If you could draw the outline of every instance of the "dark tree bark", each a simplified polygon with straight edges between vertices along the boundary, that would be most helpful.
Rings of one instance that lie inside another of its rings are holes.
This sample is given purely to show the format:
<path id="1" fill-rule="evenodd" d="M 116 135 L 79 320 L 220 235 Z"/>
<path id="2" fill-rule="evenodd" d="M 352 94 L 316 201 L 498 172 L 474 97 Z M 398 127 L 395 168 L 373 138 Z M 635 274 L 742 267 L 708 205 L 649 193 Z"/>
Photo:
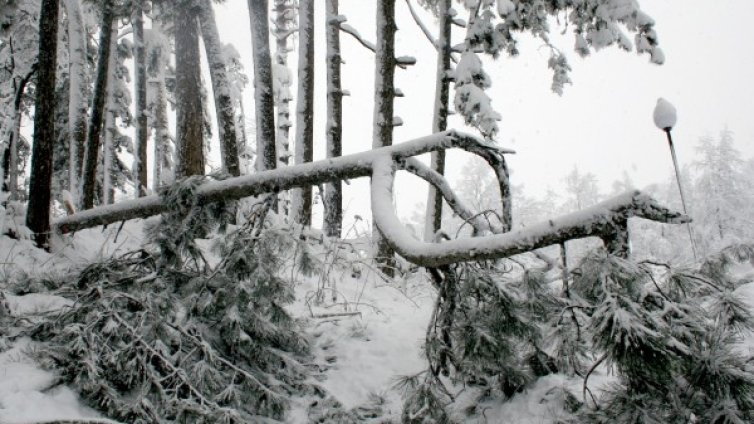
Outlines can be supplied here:
<path id="1" fill-rule="evenodd" d="M 376 38 L 377 42 L 375 59 L 375 98 L 373 132 L 373 148 L 377 148 L 392 145 L 393 131 L 393 119 L 395 90 L 394 85 L 394 74 L 396 65 L 394 48 L 396 27 L 395 18 L 395 0 L 378 0 L 376 18 Z M 395 267 L 394 251 L 382 236 L 375 224 L 373 228 L 373 237 L 376 249 L 375 258 L 381 264 L 381 269 L 386 275 L 393 276 Z"/>
<path id="2" fill-rule="evenodd" d="M 277 159 L 275 137 L 274 110 L 272 69 L 269 39 L 268 0 L 248 0 L 254 61 L 254 86 L 255 90 L 257 158 L 256 168 L 258 171 L 273 169 L 277 167 Z"/>
<path id="3" fill-rule="evenodd" d="M 447 73 L 450 69 L 451 51 L 451 33 L 452 17 L 450 16 L 451 0 L 439 0 L 438 5 L 440 33 L 437 40 L 438 48 L 436 85 L 432 131 L 434 133 L 444 131 L 447 127 L 447 122 L 449 106 L 449 90 L 450 80 Z M 434 187 L 429 186 L 424 239 L 429 242 L 434 241 L 434 236 L 441 227 L 442 219 L 442 198 Z M 431 168 L 442 175 L 445 167 L 445 152 L 441 150 L 431 154 Z"/>
<path id="4" fill-rule="evenodd" d="M 297 165 L 313 161 L 314 89 L 314 0 L 299 0 L 299 48 L 297 110 L 296 135 L 294 160 Z M 292 192 L 292 213 L 293 221 L 307 226 L 311 226 L 312 200 L 312 187 L 298 188 Z"/>
<path id="5" fill-rule="evenodd" d="M 136 135 L 135 139 L 136 155 L 134 163 L 134 171 L 136 178 L 136 196 L 141 197 L 147 194 L 147 154 L 148 124 L 146 111 L 147 107 L 147 86 L 146 63 L 143 14 L 144 0 L 135 0 L 132 16 L 132 24 L 134 32 L 135 62 L 135 107 Z"/>
<path id="6" fill-rule="evenodd" d="M 204 174 L 203 127 L 204 119 L 201 92 L 201 78 L 198 23 L 197 19 L 199 11 L 196 7 L 181 6 L 175 8 L 176 89 L 176 137 L 177 149 L 176 178 Z"/>
<path id="7" fill-rule="evenodd" d="M 338 15 L 338 0 L 326 0 L 326 19 L 327 64 L 327 106 L 326 155 L 327 159 L 342 156 L 342 101 L 343 95 L 341 83 L 341 66 L 342 60 L 340 51 L 339 22 L 335 19 Z M 325 184 L 324 211 L 324 233 L 331 237 L 340 237 L 342 232 L 342 182 L 338 180 Z"/>
<path id="8" fill-rule="evenodd" d="M 211 81 L 213 90 L 219 138 L 220 142 L 222 166 L 226 172 L 232 176 L 240 176 L 240 170 L 236 127 L 235 126 L 235 110 L 230 90 L 226 64 L 223 53 L 215 17 L 210 0 L 205 0 L 202 4 L 200 15 L 200 23 L 204 45 L 209 64 Z"/>
<path id="9" fill-rule="evenodd" d="M 33 234 L 37 247 L 48 248 L 50 225 L 50 208 L 54 135 L 55 85 L 57 60 L 56 56 L 59 6 L 58 0 L 42 0 L 39 27 L 39 50 L 34 123 L 33 148 L 31 164 L 30 195 L 26 218 L 26 224 Z"/>
<path id="10" fill-rule="evenodd" d="M 82 183 L 82 209 L 88 209 L 93 208 L 96 184 L 96 169 L 98 161 L 98 155 L 100 148 L 100 136 L 104 118 L 104 107 L 107 94 L 107 80 L 109 69 L 109 56 L 116 53 L 111 51 L 112 28 L 114 21 L 114 12 L 112 7 L 109 3 L 103 5 L 101 9 L 102 16 L 99 41 L 97 69 L 92 106 L 92 111 L 87 133 L 87 146 L 84 156 Z"/>

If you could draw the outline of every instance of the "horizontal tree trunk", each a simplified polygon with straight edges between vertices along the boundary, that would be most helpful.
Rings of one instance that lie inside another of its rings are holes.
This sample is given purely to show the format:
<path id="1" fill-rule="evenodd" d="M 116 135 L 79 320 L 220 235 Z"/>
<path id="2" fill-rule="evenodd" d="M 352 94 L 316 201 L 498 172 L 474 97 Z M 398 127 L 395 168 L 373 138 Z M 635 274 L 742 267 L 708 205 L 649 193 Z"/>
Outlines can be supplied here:
<path id="1" fill-rule="evenodd" d="M 332 159 L 328 159 L 280 169 L 264 171 L 249 175 L 204 184 L 199 189 L 198 195 L 201 202 L 237 199 L 266 193 L 277 192 L 297 187 L 317 185 L 333 181 L 371 176 L 372 171 L 372 163 L 376 158 L 385 155 L 399 159 L 423 154 L 442 148 L 451 148 L 455 147 L 470 151 L 477 149 L 487 150 L 491 149 L 501 154 L 512 151 L 493 148 L 476 137 L 452 131 L 448 131 L 416 139 L 396 145 Z M 55 224 L 58 230 L 64 233 L 123 220 L 148 217 L 162 212 L 167 209 L 158 196 L 152 195 L 144 198 L 124 201 L 114 205 L 101 207 L 91 211 L 83 211 L 59 220 Z"/>
<path id="2" fill-rule="evenodd" d="M 690 221 L 689 217 L 661 206 L 650 197 L 638 191 L 628 192 L 586 209 L 507 233 L 452 240 L 442 243 L 426 243 L 413 238 L 405 229 L 393 210 L 393 181 L 395 172 L 400 166 L 430 181 L 454 208 L 458 214 L 470 220 L 477 230 L 482 231 L 486 228 L 474 220 L 469 211 L 453 194 L 443 177 L 409 157 L 454 147 L 472 152 L 479 149 L 492 153 L 494 148 L 475 138 L 450 131 L 418 139 L 405 143 L 347 156 L 262 172 L 256 174 L 206 183 L 199 187 L 197 194 L 199 204 L 239 198 L 328 182 L 372 175 L 372 208 L 374 221 L 390 246 L 406 259 L 420 266 L 435 267 L 457 262 L 502 258 L 574 239 L 593 236 L 602 238 L 609 249 L 620 255 L 627 255 L 628 238 L 627 221 L 629 217 L 640 217 L 666 223 L 685 223 Z M 60 219 L 54 223 L 55 228 L 63 233 L 118 221 L 155 215 L 168 209 L 159 196 L 147 197 L 85 211 Z M 503 227 L 487 229 L 495 232 L 502 231 Z"/>

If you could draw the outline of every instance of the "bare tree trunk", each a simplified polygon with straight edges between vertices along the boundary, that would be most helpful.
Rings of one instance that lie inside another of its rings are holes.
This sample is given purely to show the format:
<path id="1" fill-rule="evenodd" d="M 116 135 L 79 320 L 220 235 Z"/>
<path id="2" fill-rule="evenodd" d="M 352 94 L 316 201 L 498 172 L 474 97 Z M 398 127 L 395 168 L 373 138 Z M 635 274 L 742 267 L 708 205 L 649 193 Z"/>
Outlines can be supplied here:
<path id="1" fill-rule="evenodd" d="M 159 19 L 153 19 L 152 25 L 149 49 L 147 63 L 147 71 L 149 78 L 150 101 L 148 106 L 150 111 L 148 124 L 154 131 L 153 178 L 153 191 L 157 192 L 160 187 L 173 181 L 173 152 L 171 146 L 172 139 L 169 129 L 167 110 L 167 98 L 165 80 L 165 69 L 170 51 L 170 45 L 163 29 L 163 22 Z M 159 8 L 155 10 L 155 15 L 160 16 Z"/>
<path id="2" fill-rule="evenodd" d="M 204 174 L 204 153 L 203 126 L 204 118 L 201 91 L 201 80 L 198 23 L 198 9 L 194 7 L 175 7 L 175 14 L 176 95 L 176 133 L 177 153 L 176 178 Z"/>
<path id="3" fill-rule="evenodd" d="M 325 18 L 327 45 L 327 104 L 326 155 L 327 159 L 342 156 L 342 101 L 343 95 L 341 83 L 341 65 L 342 61 L 340 49 L 339 24 L 337 20 L 338 12 L 338 0 L 327 0 Z M 324 222 L 323 229 L 326 235 L 333 237 L 340 237 L 342 232 L 342 182 L 338 181 L 326 183 L 325 187 L 324 208 Z"/>
<path id="4" fill-rule="evenodd" d="M 115 24 L 113 10 L 111 5 L 107 3 L 102 6 L 102 22 L 100 30 L 97 70 L 91 116 L 87 133 L 87 147 L 84 158 L 82 181 L 82 209 L 88 209 L 93 208 L 96 183 L 96 170 L 100 145 L 100 137 L 104 116 L 104 109 L 106 94 L 106 88 L 109 70 L 110 55 L 116 53 L 110 51 L 112 34 L 111 29 Z"/>
<path id="5" fill-rule="evenodd" d="M 375 84 L 375 98 L 373 132 L 373 148 L 377 148 L 392 145 L 393 131 L 393 103 L 395 95 L 394 80 L 394 73 L 396 64 L 394 47 L 396 27 L 395 18 L 395 0 L 377 0 L 376 25 Z M 375 225 L 373 229 L 373 238 L 376 250 L 375 255 L 376 260 L 381 264 L 381 269 L 386 275 L 393 276 L 395 265 L 394 252 Z"/>
<path id="6" fill-rule="evenodd" d="M 154 90 L 156 90 L 155 103 L 153 109 L 154 129 L 155 127 L 154 150 L 153 189 L 155 192 L 164 185 L 172 181 L 172 153 L 170 147 L 171 140 L 168 127 L 167 104 L 167 98 L 164 77 L 164 73 L 160 73 L 160 77 L 154 84 Z"/>
<path id="7" fill-rule="evenodd" d="M 297 114 L 295 148 L 294 160 L 296 165 L 313 161 L 313 131 L 314 109 L 313 105 L 314 93 L 314 0 L 299 0 L 299 48 Z M 291 214 L 294 222 L 309 226 L 311 225 L 312 202 L 312 187 L 306 187 L 293 190 L 291 198 Z"/>
<path id="8" fill-rule="evenodd" d="M 442 0 L 438 1 L 439 22 L 440 31 L 437 41 L 438 54 L 437 58 L 436 85 L 432 129 L 433 133 L 444 131 L 447 127 L 447 122 L 449 106 L 449 90 L 450 80 L 448 74 L 450 70 L 451 48 L 451 33 L 452 17 L 450 16 L 451 0 Z M 442 221 L 442 198 L 434 187 L 430 185 L 428 194 L 426 218 L 425 223 L 424 240 L 428 242 L 434 241 L 434 235 L 440 230 Z M 445 151 L 439 151 L 431 153 L 431 168 L 440 174 L 444 174 L 445 160 Z"/>
<path id="9" fill-rule="evenodd" d="M 78 180 L 81 174 L 86 138 L 87 103 L 85 94 L 87 89 L 86 67 L 87 61 L 87 36 L 81 6 L 79 0 L 65 0 L 68 19 L 69 65 L 69 165 L 69 191 L 74 195 L 78 189 Z"/>
<path id="10" fill-rule="evenodd" d="M 53 153 L 53 144 L 55 139 L 54 128 L 55 94 L 57 38 L 59 5 L 58 0 L 42 0 L 39 27 L 39 49 L 35 107 L 33 148 L 31 164 L 30 191 L 34 195 L 29 198 L 26 220 L 26 224 L 33 234 L 34 240 L 39 247 L 48 248 L 50 225 L 50 209 Z"/>
<path id="11" fill-rule="evenodd" d="M 36 70 L 32 69 L 29 73 L 17 81 L 13 81 L 14 88 L 13 111 L 12 127 L 10 131 L 10 137 L 3 160 L 3 183 L 7 182 L 7 189 L 11 200 L 18 199 L 18 142 L 20 138 L 20 131 L 22 119 L 22 113 L 21 109 L 23 97 L 26 87 L 31 79 Z"/>
<path id="12" fill-rule="evenodd" d="M 240 172 L 238 148 L 235 123 L 235 110 L 230 90 L 227 72 L 227 66 L 225 61 L 214 13 L 210 0 L 205 0 L 202 4 L 200 14 L 200 23 L 204 45 L 209 64 L 215 104 L 218 133 L 220 144 L 222 165 L 224 170 L 232 176 L 239 176 Z"/>
<path id="13" fill-rule="evenodd" d="M 276 43 L 276 63 L 288 73 L 287 53 L 292 50 L 288 46 L 288 41 L 292 35 L 296 33 L 296 13 L 293 0 L 274 0 L 275 21 L 274 22 L 275 28 L 273 32 Z M 276 136 L 277 152 L 281 162 L 288 165 L 291 154 L 289 150 L 289 134 L 291 125 L 289 104 L 293 97 L 285 94 L 291 92 L 287 87 L 281 87 L 275 97 L 277 116 L 276 121 L 277 131 Z"/>
<path id="14" fill-rule="evenodd" d="M 273 169 L 277 167 L 277 159 L 275 137 L 273 87 L 270 48 L 269 41 L 268 0 L 248 0 L 254 60 L 256 121 L 257 160 L 256 167 L 258 171 Z"/>
<path id="15" fill-rule="evenodd" d="M 134 144 L 135 148 L 134 156 L 135 190 L 136 197 L 141 197 L 147 194 L 147 152 L 148 130 L 146 110 L 147 106 L 146 92 L 147 86 L 146 61 L 143 14 L 144 0 L 135 0 L 132 15 L 132 24 L 134 32 L 134 42 L 135 52 L 134 57 L 135 79 L 135 119 L 136 135 Z"/>
<path id="16" fill-rule="evenodd" d="M 115 92 L 116 74 L 114 71 L 118 64 L 117 41 L 118 36 L 117 24 L 112 26 L 111 42 L 108 68 L 113 71 L 108 73 L 107 84 L 106 82 L 107 99 L 105 108 L 104 143 L 102 148 L 103 154 L 103 163 L 102 200 L 101 204 L 113 204 L 114 191 L 112 189 L 113 164 L 114 150 L 114 141 L 116 114 L 115 110 L 116 106 Z"/>

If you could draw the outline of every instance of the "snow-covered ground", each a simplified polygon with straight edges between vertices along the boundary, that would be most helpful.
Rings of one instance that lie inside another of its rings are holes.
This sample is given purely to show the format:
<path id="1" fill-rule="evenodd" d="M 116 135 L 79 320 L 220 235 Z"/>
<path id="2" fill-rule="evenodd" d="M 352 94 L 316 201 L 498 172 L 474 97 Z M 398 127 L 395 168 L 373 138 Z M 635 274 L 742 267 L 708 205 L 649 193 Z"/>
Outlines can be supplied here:
<path id="1" fill-rule="evenodd" d="M 380 422 L 400 422 L 401 395 L 394 385 L 398 377 L 422 371 L 426 366 L 421 348 L 434 303 L 434 292 L 429 282 L 418 273 L 392 284 L 383 282 L 366 266 L 357 264 L 352 267 L 332 267 L 325 276 L 296 277 L 297 300 L 289 309 L 302 320 L 313 342 L 314 362 L 320 370 L 311 377 L 348 410 L 361 411 L 365 421 Z M 85 406 L 71 388 L 58 384 L 55 374 L 39 367 L 33 360 L 34 342 L 22 337 L 5 346 L 0 336 L 0 423 L 35 423 L 58 419 L 99 419 L 97 412 Z M 29 273 L 38 275 L 76 268 L 87 262 L 137 248 L 143 239 L 141 222 L 129 222 L 122 229 L 117 226 L 81 231 L 72 238 L 56 240 L 52 255 L 36 249 L 29 242 L 0 237 L 0 274 L 6 282 L 14 273 Z M 561 375 L 551 375 L 540 379 L 531 387 L 504 403 L 497 401 L 477 406 L 478 416 L 467 422 L 551 424 L 564 414 L 564 389 L 582 399 L 582 381 Z M 69 300 L 41 293 L 15 296 L 5 292 L 5 312 L 15 317 L 52 311 L 65 306 Z M 288 423 L 307 423 L 308 399 L 302 399 L 293 405 Z M 591 389 L 597 389 L 614 378 L 604 369 L 598 369 L 589 379 Z M 754 282 L 738 288 L 754 310 Z M 462 419 L 464 388 L 454 388 L 458 399 L 457 418 Z M 740 269 L 738 274 L 752 282 L 751 267 Z M 320 303 L 315 302 L 317 290 L 323 288 L 325 296 Z M 754 349 L 754 341 L 742 348 Z M 0 281 L 0 292 L 6 283 Z"/>

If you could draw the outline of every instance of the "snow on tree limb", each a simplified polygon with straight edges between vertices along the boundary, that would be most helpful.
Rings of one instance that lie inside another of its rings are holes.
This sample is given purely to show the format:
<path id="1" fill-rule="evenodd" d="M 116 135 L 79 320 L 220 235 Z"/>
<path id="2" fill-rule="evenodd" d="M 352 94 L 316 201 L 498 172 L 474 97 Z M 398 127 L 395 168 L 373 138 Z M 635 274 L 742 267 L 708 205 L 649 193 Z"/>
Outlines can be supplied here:
<path id="1" fill-rule="evenodd" d="M 396 216 L 392 205 L 393 183 L 396 166 L 389 157 L 381 156 L 373 162 L 374 170 L 372 175 L 371 196 L 374 222 L 395 251 L 408 260 L 420 266 L 435 267 L 458 262 L 502 258 L 529 251 L 571 239 L 595 236 L 608 240 L 616 239 L 614 233 L 622 233 L 628 217 L 640 217 L 666 223 L 680 224 L 689 222 L 690 218 L 661 206 L 652 198 L 638 191 L 628 192 L 588 208 L 521 229 L 505 233 L 481 237 L 457 239 L 438 244 L 423 242 L 413 238 Z"/>
<path id="2" fill-rule="evenodd" d="M 450 130 L 395 145 L 346 156 L 261 172 L 255 174 L 202 184 L 196 192 L 200 204 L 229 200 L 334 181 L 368 176 L 372 176 L 371 191 L 374 222 L 393 248 L 408 260 L 422 266 L 438 266 L 456 262 L 505 257 L 573 239 L 593 236 L 602 237 L 610 247 L 620 252 L 627 243 L 627 220 L 631 217 L 640 217 L 660 222 L 676 224 L 690 222 L 688 217 L 659 205 L 654 199 L 638 191 L 627 192 L 589 208 L 522 229 L 500 234 L 454 240 L 439 244 L 422 242 L 413 238 L 402 226 L 393 209 L 393 179 L 395 171 L 400 168 L 408 170 L 429 181 L 440 190 L 459 215 L 470 220 L 478 232 L 499 230 L 480 220 L 475 220 L 469 209 L 453 199 L 457 199 L 441 176 L 411 157 L 440 149 L 458 148 L 477 154 L 484 152 L 490 157 L 510 152 L 472 136 Z M 54 229 L 63 233 L 129 219 L 142 218 L 158 214 L 168 209 L 159 196 L 154 195 L 84 211 L 54 221 Z"/>
<path id="3" fill-rule="evenodd" d="M 498 233 L 502 233 L 502 228 L 495 226 L 480 215 L 475 213 L 458 197 L 442 174 L 441 174 L 427 166 L 415 158 L 408 158 L 403 161 L 397 162 L 399 167 L 423 179 L 436 188 L 454 212 L 463 219 L 469 222 L 474 229 L 474 232 L 479 234 L 487 232 Z"/>
<path id="4" fill-rule="evenodd" d="M 322 184 L 326 182 L 370 176 L 372 172 L 372 163 L 379 157 L 385 156 L 397 159 L 419 155 L 440 149 L 459 148 L 470 151 L 477 149 L 504 154 L 513 151 L 495 147 L 474 136 L 450 130 L 398 144 L 365 152 L 278 169 L 260 172 L 250 175 L 205 183 L 197 190 L 201 203 L 235 199 L 299 187 Z M 128 219 L 143 218 L 158 214 L 167 209 L 158 195 L 154 195 L 135 200 L 130 200 L 78 213 L 58 220 L 53 224 L 58 231 L 66 233 Z"/>

